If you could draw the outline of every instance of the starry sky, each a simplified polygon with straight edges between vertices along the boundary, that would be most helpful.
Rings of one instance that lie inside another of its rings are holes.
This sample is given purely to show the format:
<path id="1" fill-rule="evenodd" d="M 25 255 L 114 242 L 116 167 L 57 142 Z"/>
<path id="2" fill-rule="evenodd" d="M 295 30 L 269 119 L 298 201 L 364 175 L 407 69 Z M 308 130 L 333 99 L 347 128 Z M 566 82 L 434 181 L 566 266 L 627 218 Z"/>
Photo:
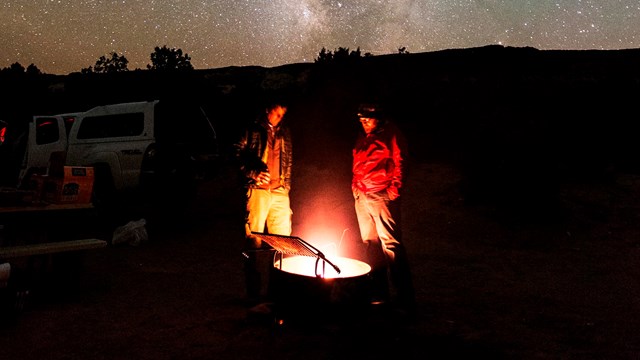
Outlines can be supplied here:
<path id="1" fill-rule="evenodd" d="M 51 74 L 69 74 L 94 65 L 98 57 L 115 52 L 129 59 L 129 69 L 145 69 L 156 46 L 180 49 L 191 57 L 191 62 L 196 69 L 254 65 L 270 67 L 299 62 L 313 62 L 321 49 L 334 50 L 341 47 L 377 55 L 395 53 L 402 47 L 413 53 L 499 44 L 517 47 L 531 46 L 540 49 L 623 49 L 640 47 L 640 0 L 301 0 L 3 0 L 0 6 L 0 69 L 17 62 L 25 67 L 33 63 L 43 72 Z"/>

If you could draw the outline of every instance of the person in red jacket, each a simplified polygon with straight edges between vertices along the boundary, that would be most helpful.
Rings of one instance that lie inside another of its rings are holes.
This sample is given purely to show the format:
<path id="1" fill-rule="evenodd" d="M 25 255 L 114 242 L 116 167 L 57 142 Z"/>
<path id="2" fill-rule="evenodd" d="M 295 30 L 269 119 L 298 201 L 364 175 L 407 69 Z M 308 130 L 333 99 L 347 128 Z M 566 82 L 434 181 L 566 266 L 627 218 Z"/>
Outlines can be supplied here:
<path id="1" fill-rule="evenodd" d="M 374 104 L 365 104 L 360 106 L 358 115 L 363 131 L 357 139 L 353 151 L 353 168 L 352 189 L 355 200 L 355 208 L 361 236 L 365 249 L 368 261 L 372 268 L 372 304 L 386 303 L 392 298 L 389 285 L 389 277 L 395 291 L 395 299 L 400 307 L 410 311 L 414 311 L 415 297 L 410 268 L 405 248 L 402 243 L 400 219 L 400 200 L 403 183 L 403 160 L 407 153 L 406 142 L 400 131 L 383 114 L 380 107 Z"/>

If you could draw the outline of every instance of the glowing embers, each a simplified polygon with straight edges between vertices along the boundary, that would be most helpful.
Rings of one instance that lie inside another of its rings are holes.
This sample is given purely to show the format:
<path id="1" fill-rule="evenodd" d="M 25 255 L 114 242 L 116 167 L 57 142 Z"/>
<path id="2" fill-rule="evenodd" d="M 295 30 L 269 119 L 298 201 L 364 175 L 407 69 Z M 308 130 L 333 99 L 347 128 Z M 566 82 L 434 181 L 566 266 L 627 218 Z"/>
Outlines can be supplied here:
<path id="1" fill-rule="evenodd" d="M 275 259 L 274 267 L 288 273 L 316 278 L 321 277 L 326 279 L 341 278 L 349 278 L 356 277 L 368 274 L 371 269 L 369 265 L 361 261 L 343 257 L 335 257 L 329 260 L 340 269 L 340 273 L 338 273 L 335 268 L 321 259 L 305 256 L 291 256 L 282 259 L 282 266 L 280 266 L 280 259 Z"/>

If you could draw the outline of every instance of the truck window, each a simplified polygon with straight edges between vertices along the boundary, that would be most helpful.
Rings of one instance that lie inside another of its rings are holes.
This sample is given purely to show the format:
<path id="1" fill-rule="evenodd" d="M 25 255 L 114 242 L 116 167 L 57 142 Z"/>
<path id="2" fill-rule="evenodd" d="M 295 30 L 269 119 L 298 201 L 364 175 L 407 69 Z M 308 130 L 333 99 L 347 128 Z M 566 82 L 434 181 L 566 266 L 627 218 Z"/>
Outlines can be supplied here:
<path id="1" fill-rule="evenodd" d="M 58 127 L 58 123 L 56 118 L 37 118 L 36 121 L 36 144 L 40 145 L 52 143 L 58 141 L 60 136 Z"/>
<path id="2" fill-rule="evenodd" d="M 137 136 L 141 135 L 144 130 L 144 113 L 129 113 L 98 116 L 88 116 L 83 119 L 77 134 L 77 139 L 92 139 L 99 138 L 120 137 Z"/>
<path id="3" fill-rule="evenodd" d="M 70 115 L 68 116 L 63 116 L 63 120 L 64 120 L 66 134 L 69 135 L 70 131 L 71 128 L 77 117 L 78 116 L 74 116 Z"/>

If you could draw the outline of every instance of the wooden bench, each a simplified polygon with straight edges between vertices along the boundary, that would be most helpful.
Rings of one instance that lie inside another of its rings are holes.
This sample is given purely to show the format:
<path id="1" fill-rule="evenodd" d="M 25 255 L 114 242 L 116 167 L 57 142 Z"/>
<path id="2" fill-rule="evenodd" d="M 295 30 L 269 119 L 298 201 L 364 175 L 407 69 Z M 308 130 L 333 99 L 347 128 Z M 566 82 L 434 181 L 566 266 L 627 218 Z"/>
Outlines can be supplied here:
<path id="1" fill-rule="evenodd" d="M 6 260 L 16 258 L 65 252 L 86 250 L 103 248 L 107 246 L 107 241 L 96 239 L 82 239 L 80 240 L 75 240 L 34 244 L 0 247 L 0 260 Z"/>
<path id="2" fill-rule="evenodd" d="M 30 213 L 37 212 L 51 211 L 74 210 L 92 209 L 94 208 L 93 204 L 89 203 L 81 203 L 59 204 L 55 204 L 43 203 L 39 204 L 16 206 L 0 206 L 0 214 Z"/>

